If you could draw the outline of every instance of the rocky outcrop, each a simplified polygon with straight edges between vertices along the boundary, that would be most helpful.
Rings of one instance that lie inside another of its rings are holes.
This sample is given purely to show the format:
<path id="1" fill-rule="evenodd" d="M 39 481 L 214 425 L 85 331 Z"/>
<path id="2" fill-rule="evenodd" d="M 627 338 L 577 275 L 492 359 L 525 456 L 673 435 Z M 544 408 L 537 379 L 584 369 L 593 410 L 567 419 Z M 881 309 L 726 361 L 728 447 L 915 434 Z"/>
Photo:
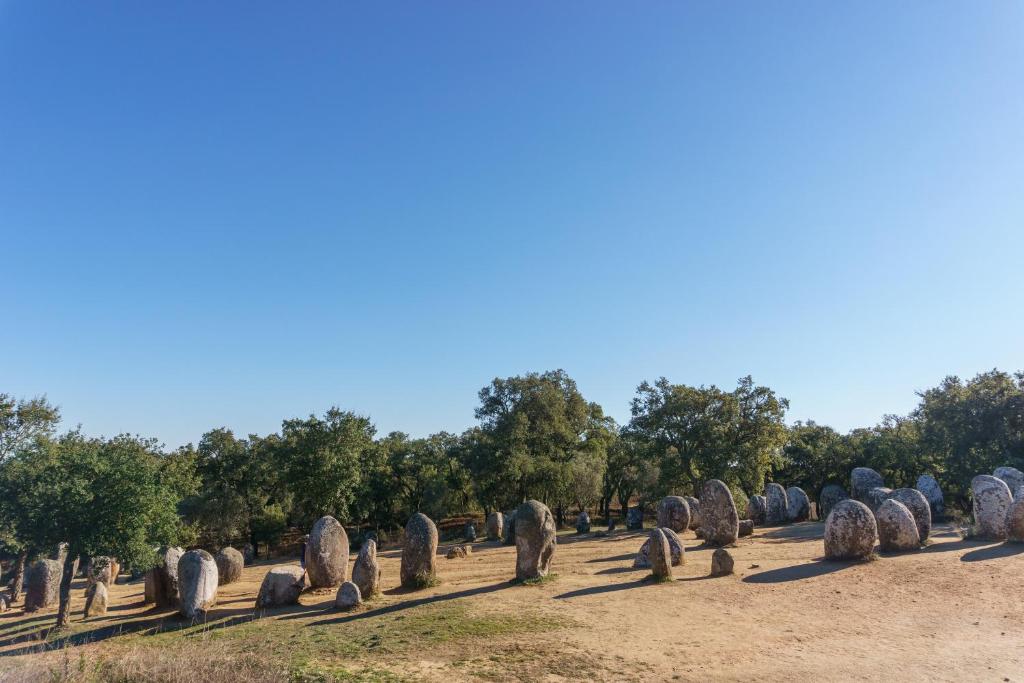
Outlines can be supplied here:
<path id="1" fill-rule="evenodd" d="M 434 522 L 422 513 L 415 513 L 406 524 L 401 561 L 400 578 L 402 587 L 409 589 L 416 589 L 430 586 L 436 582 L 436 574 L 435 561 L 438 543 L 438 533 Z"/>
<path id="2" fill-rule="evenodd" d="M 182 555 L 178 563 L 179 612 L 187 619 L 203 619 L 207 611 L 215 605 L 219 582 L 217 565 L 213 557 L 206 550 L 190 550 Z"/>
<path id="3" fill-rule="evenodd" d="M 851 498 L 839 502 L 832 510 L 826 521 L 824 538 L 825 558 L 835 560 L 846 560 L 865 559 L 871 556 L 878 535 L 875 518 L 870 509 L 864 504 Z"/>
<path id="4" fill-rule="evenodd" d="M 976 534 L 982 538 L 995 541 L 1001 541 L 1007 539 L 1007 519 L 1012 499 L 1011 493 L 1005 481 L 996 477 L 988 475 L 978 475 L 972 480 L 973 508 Z"/>
<path id="5" fill-rule="evenodd" d="M 305 573 L 299 566 L 280 566 L 273 568 L 265 575 L 256 600 L 256 609 L 263 609 L 298 604 L 299 597 L 305 586 L 304 581 Z"/>
<path id="6" fill-rule="evenodd" d="M 739 518 L 731 492 L 723 482 L 716 479 L 706 481 L 702 489 L 701 502 L 701 528 L 704 533 L 705 544 L 719 546 L 735 543 L 738 536 Z"/>
<path id="7" fill-rule="evenodd" d="M 889 498 L 880 505 L 876 515 L 877 528 L 880 550 L 887 552 L 898 552 L 918 549 L 920 545 L 920 538 L 914 518 L 910 511 L 904 504 L 893 498 Z"/>
<path id="8" fill-rule="evenodd" d="M 550 510 L 542 502 L 531 500 L 520 505 L 516 512 L 516 579 L 521 581 L 539 578 L 548 575 L 556 547 L 556 525 Z"/>
<path id="9" fill-rule="evenodd" d="M 685 499 L 679 496 L 667 496 L 660 501 L 657 510 L 657 526 L 671 529 L 677 533 L 681 533 L 689 529 L 690 521 L 690 514 L 689 505 Z"/>
<path id="10" fill-rule="evenodd" d="M 349 552 L 349 539 L 343 526 L 333 517 L 328 515 L 321 518 L 315 523 L 309 535 L 305 553 L 306 571 L 309 581 L 310 587 L 314 589 L 338 586 L 347 579 Z"/>

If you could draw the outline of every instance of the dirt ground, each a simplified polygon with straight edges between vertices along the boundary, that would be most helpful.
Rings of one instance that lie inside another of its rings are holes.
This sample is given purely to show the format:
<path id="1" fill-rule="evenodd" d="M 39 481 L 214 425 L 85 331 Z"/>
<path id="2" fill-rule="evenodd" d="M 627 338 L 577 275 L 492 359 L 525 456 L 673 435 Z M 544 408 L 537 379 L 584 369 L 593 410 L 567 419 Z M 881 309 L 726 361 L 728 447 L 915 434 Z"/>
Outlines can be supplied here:
<path id="1" fill-rule="evenodd" d="M 142 582 L 115 585 L 108 615 L 82 622 L 83 588 L 75 588 L 74 633 L 43 641 L 54 611 L 24 616 L 19 605 L 0 617 L 0 680 L 34 659 L 70 652 L 79 657 L 116 657 L 120 648 L 169 647 L 188 656 L 189 648 L 205 648 L 213 636 L 242 652 L 270 652 L 299 666 L 321 666 L 347 680 L 750 680 L 863 680 L 1024 681 L 1024 547 L 962 540 L 949 527 L 938 525 L 931 544 L 922 551 L 858 563 L 822 562 L 822 523 L 811 522 L 759 530 L 730 549 L 736 561 L 736 575 L 709 579 L 711 552 L 689 532 L 683 536 L 687 557 L 671 583 L 650 583 L 647 570 L 634 570 L 631 562 L 645 535 L 622 531 L 606 537 L 560 535 L 552 580 L 533 586 L 513 585 L 515 548 L 477 542 L 469 558 L 446 560 L 439 548 L 439 586 L 412 593 L 398 591 L 399 552 L 382 552 L 385 592 L 355 614 L 333 611 L 333 593 L 305 594 L 300 607 L 267 612 L 254 622 L 252 606 L 260 581 L 272 562 L 247 567 L 240 582 L 220 588 L 219 603 L 203 626 L 188 626 L 170 612 L 155 612 L 141 605 Z M 44 642 L 57 652 L 39 653 Z"/>

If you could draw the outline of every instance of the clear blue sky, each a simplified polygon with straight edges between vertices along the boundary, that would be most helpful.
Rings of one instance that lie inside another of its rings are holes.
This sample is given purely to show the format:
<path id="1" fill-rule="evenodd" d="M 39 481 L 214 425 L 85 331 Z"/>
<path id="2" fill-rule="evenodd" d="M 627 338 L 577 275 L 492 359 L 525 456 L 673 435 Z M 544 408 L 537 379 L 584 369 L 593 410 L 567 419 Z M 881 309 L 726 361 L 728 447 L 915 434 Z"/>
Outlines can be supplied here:
<path id="1" fill-rule="evenodd" d="M 747 373 L 791 400 L 790 420 L 812 418 L 845 430 L 915 406 L 915 393 L 949 375 L 1024 368 L 1024 9 L 1019 2 L 508 3 L 6 2 L 0 3 L 0 242 L 4 294 L 0 354 L 0 391 L 26 396 L 45 393 L 90 434 L 139 433 L 178 446 L 221 424 L 242 433 L 275 431 L 282 420 L 337 406 L 371 416 L 381 432 L 459 431 L 472 424 L 477 390 L 494 377 L 564 367 L 590 399 L 624 422 L 637 383 L 663 375 L 676 382 L 728 386 Z"/>

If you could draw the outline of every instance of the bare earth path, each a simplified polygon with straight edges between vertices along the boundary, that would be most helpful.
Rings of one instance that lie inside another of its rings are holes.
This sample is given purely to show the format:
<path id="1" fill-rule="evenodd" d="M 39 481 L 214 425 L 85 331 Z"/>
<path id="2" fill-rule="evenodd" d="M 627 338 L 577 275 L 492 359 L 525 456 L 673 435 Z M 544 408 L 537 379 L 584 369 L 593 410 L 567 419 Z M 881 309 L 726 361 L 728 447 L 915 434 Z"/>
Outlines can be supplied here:
<path id="1" fill-rule="evenodd" d="M 645 535 L 623 531 L 606 537 L 560 535 L 553 580 L 534 586 L 511 586 L 515 549 L 477 542 L 469 559 L 438 559 L 441 585 L 413 594 L 397 590 L 398 552 L 383 552 L 385 593 L 354 614 L 333 611 L 333 593 L 303 595 L 302 606 L 268 612 L 254 622 L 252 603 L 269 563 L 246 568 L 241 582 L 220 588 L 219 603 L 205 625 L 188 625 L 169 612 L 151 612 L 141 605 L 142 582 L 115 586 L 108 616 L 82 622 L 82 588 L 75 589 L 74 634 L 49 640 L 56 652 L 38 653 L 54 612 L 25 616 L 18 607 L 0 616 L 0 680 L 19 678 L 60 657 L 111 658 L 158 649 L 184 661 L 216 652 L 220 656 L 264 657 L 303 672 L 325 672 L 349 680 L 748 680 L 752 678 L 828 681 L 868 680 L 1024 681 L 1024 546 L 962 541 L 942 525 L 924 551 L 855 564 L 822 562 L 821 523 L 758 530 L 731 549 L 736 561 L 736 576 L 708 579 L 711 552 L 689 533 L 685 535 L 686 561 L 670 584 L 650 584 L 645 570 L 632 570 L 632 559 Z"/>

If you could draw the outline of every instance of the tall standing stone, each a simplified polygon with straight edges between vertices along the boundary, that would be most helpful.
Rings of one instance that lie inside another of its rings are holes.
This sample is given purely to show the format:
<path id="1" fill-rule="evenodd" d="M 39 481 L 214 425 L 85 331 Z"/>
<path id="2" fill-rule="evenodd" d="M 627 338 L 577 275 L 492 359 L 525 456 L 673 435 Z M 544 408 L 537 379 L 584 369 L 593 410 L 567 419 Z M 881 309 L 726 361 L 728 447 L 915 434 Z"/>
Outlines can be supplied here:
<path id="1" fill-rule="evenodd" d="M 159 550 L 157 564 L 145 574 L 145 593 L 147 601 L 152 601 L 159 608 L 177 607 L 178 603 L 178 563 L 184 552 L 180 547 L 166 547 Z"/>
<path id="2" fill-rule="evenodd" d="M 635 507 L 629 508 L 627 512 L 627 530 L 643 530 L 643 517 L 644 519 L 643 509 L 640 505 Z"/>
<path id="3" fill-rule="evenodd" d="M 695 530 L 699 528 L 701 523 L 700 512 L 700 502 L 695 496 L 682 496 L 687 502 L 690 514 L 690 522 L 689 527 L 691 530 Z"/>
<path id="4" fill-rule="evenodd" d="M 338 586 L 347 579 L 349 551 L 349 539 L 343 526 L 333 517 L 328 515 L 321 518 L 315 523 L 310 533 L 305 555 L 306 569 L 311 588 L 315 589 Z"/>
<path id="5" fill-rule="evenodd" d="M 25 573 L 25 591 L 24 612 L 29 613 L 56 605 L 59 599 L 59 593 L 63 570 L 63 566 L 58 560 L 44 559 L 31 564 Z"/>
<path id="6" fill-rule="evenodd" d="M 850 496 L 854 499 L 866 503 L 868 494 L 871 489 L 880 487 L 884 487 L 884 481 L 881 475 L 876 471 L 867 467 L 857 467 L 852 470 L 851 475 L 851 479 Z"/>
<path id="7" fill-rule="evenodd" d="M 352 582 L 358 586 L 362 597 L 367 599 L 380 592 L 381 570 L 377 557 L 377 545 L 375 540 L 368 538 L 363 544 L 359 552 L 353 568 L 352 577 Z"/>
<path id="8" fill-rule="evenodd" d="M 931 509 L 928 501 L 920 491 L 910 488 L 895 489 L 888 497 L 905 505 L 913 517 L 918 530 L 919 542 L 923 543 L 929 538 L 932 524 Z"/>
<path id="9" fill-rule="evenodd" d="M 689 528 L 690 520 L 690 512 L 688 502 L 683 498 L 679 496 L 667 496 L 660 501 L 657 510 L 657 526 L 662 527 L 669 528 L 678 533 L 684 532 Z"/>
<path id="10" fill-rule="evenodd" d="M 994 476 L 986 475 L 978 475 L 972 481 L 973 509 L 976 531 L 979 536 L 990 540 L 1001 541 L 1007 539 L 1007 519 L 1012 499 L 1011 493 L 1005 481 Z"/>
<path id="11" fill-rule="evenodd" d="M 832 510 L 826 521 L 824 538 L 825 558 L 835 560 L 865 559 L 871 556 L 877 537 L 877 529 L 875 517 L 866 505 L 853 499 L 848 499 L 839 502 Z"/>
<path id="12" fill-rule="evenodd" d="M 1021 497 L 1021 490 L 1024 485 L 1024 472 L 1014 467 L 1008 466 L 1002 466 L 994 469 L 993 476 L 1003 480 L 1007 485 L 1013 498 Z"/>
<path id="13" fill-rule="evenodd" d="M 471 543 L 475 541 L 477 536 L 476 528 L 473 522 L 467 522 L 464 528 L 464 537 L 466 541 Z"/>
<path id="14" fill-rule="evenodd" d="M 401 560 L 400 578 L 402 587 L 409 589 L 419 589 L 433 584 L 436 580 L 435 561 L 438 543 L 438 532 L 433 520 L 421 513 L 416 513 L 410 517 L 406 525 Z"/>
<path id="15" fill-rule="evenodd" d="M 835 484 L 828 484 L 820 491 L 818 502 L 818 516 L 819 520 L 827 519 L 828 515 L 838 502 L 849 498 L 849 496 L 843 487 Z"/>
<path id="16" fill-rule="evenodd" d="M 790 522 L 800 522 L 808 520 L 810 516 L 810 502 L 808 496 L 801 487 L 792 486 L 786 489 L 787 509 L 787 520 Z"/>
<path id="17" fill-rule="evenodd" d="M 272 568 L 264 577 L 256 601 L 256 608 L 261 609 L 298 604 L 299 597 L 304 588 L 305 572 L 299 567 L 293 565 Z"/>
<path id="18" fill-rule="evenodd" d="M 487 540 L 492 541 L 500 541 L 502 537 L 504 515 L 499 511 L 493 511 L 488 515 L 485 526 Z"/>
<path id="19" fill-rule="evenodd" d="M 591 527 L 591 520 L 589 515 L 585 509 L 579 513 L 576 522 L 576 530 L 579 535 L 590 533 Z"/>
<path id="20" fill-rule="evenodd" d="M 920 547 L 920 539 L 916 523 L 911 512 L 904 504 L 893 498 L 889 498 L 880 505 L 876 515 L 877 529 L 881 551 L 892 552 L 898 552 L 916 549 Z"/>
<path id="21" fill-rule="evenodd" d="M 916 483 L 916 489 L 922 493 L 928 501 L 931 509 L 932 519 L 936 521 L 943 519 L 944 515 L 944 497 L 941 489 L 936 479 L 931 474 L 924 474 L 919 477 Z"/>
<path id="22" fill-rule="evenodd" d="M 747 518 L 751 520 L 754 525 L 764 525 L 767 513 L 767 501 L 765 496 L 761 495 L 754 495 L 749 498 L 746 511 Z"/>
<path id="23" fill-rule="evenodd" d="M 772 482 L 765 486 L 766 511 L 764 523 L 769 526 L 783 524 L 788 520 L 788 503 L 786 491 L 780 484 Z"/>
<path id="24" fill-rule="evenodd" d="M 516 579 L 520 581 L 543 577 L 549 573 L 552 560 L 556 547 L 556 525 L 550 510 L 542 502 L 530 500 L 520 505 L 516 512 Z"/>
<path id="25" fill-rule="evenodd" d="M 701 507 L 702 527 L 705 543 L 709 545 L 721 546 L 735 543 L 738 537 L 739 517 L 732 495 L 728 487 L 721 480 L 713 479 L 704 483 L 701 498 Z"/>
<path id="26" fill-rule="evenodd" d="M 84 612 L 86 618 L 101 616 L 107 614 L 108 600 L 108 592 L 107 583 L 98 581 L 91 584 L 86 591 L 86 602 Z"/>
<path id="27" fill-rule="evenodd" d="M 218 569 L 218 580 L 220 585 L 225 585 L 233 583 L 240 579 L 244 565 L 244 558 L 241 552 L 232 547 L 224 547 L 218 552 L 214 558 Z"/>
<path id="28" fill-rule="evenodd" d="M 196 619 L 203 618 L 208 610 L 216 604 L 219 581 L 216 561 L 207 551 L 199 549 L 185 552 L 178 561 L 179 611 L 186 619 Z"/>
<path id="29" fill-rule="evenodd" d="M 671 553 L 668 541 L 664 533 L 661 528 L 656 528 L 652 530 L 648 539 L 649 549 L 649 561 L 653 576 L 659 580 L 671 580 L 673 576 Z"/>

